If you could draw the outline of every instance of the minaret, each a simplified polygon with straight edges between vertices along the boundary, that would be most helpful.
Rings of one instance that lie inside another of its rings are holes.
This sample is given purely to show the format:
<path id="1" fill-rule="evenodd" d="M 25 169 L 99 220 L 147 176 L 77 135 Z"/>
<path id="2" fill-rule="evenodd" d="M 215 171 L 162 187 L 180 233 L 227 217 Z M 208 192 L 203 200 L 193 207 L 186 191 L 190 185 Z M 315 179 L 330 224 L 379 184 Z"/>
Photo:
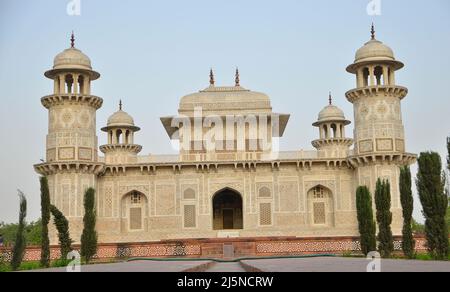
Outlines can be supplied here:
<path id="1" fill-rule="evenodd" d="M 91 95 L 91 82 L 99 78 L 100 74 L 92 70 L 91 62 L 89 58 L 75 47 L 75 38 L 73 32 L 70 41 L 70 47 L 55 57 L 53 69 L 46 72 L 45 76 L 54 82 L 53 94 L 41 98 L 42 105 L 49 111 L 49 124 L 46 147 L 46 162 L 35 166 L 36 172 L 48 177 L 51 199 L 51 203 L 57 206 L 69 220 L 71 225 L 71 235 L 74 240 L 79 240 L 82 229 L 83 203 L 84 191 L 89 187 L 96 187 L 96 178 L 103 168 L 103 164 L 98 162 L 96 127 L 96 111 L 102 106 L 103 100 L 99 97 Z M 57 243 L 56 233 L 52 232 L 52 243 Z"/>
<path id="2" fill-rule="evenodd" d="M 376 39 L 374 26 L 372 26 L 370 41 L 357 51 L 354 63 L 347 67 L 348 72 L 356 75 L 356 88 L 351 90 L 346 93 L 347 100 L 352 103 L 354 107 L 355 128 L 354 133 L 355 147 L 354 154 L 349 158 L 349 162 L 356 168 L 356 180 L 359 185 L 366 185 L 374 192 L 377 179 L 380 178 L 389 180 L 391 184 L 392 208 L 394 215 L 393 227 L 395 235 L 401 234 L 401 209 L 398 182 L 399 176 L 399 166 L 415 163 L 416 155 L 406 153 L 404 128 L 401 110 L 401 102 L 407 95 L 409 89 L 396 85 L 395 73 L 404 67 L 403 63 L 395 59 L 393 50 Z"/>
<path id="3" fill-rule="evenodd" d="M 105 155 L 105 160 L 106 164 L 122 164 L 137 163 L 137 154 L 142 150 L 142 146 L 134 144 L 134 134 L 140 130 L 140 128 L 135 126 L 133 118 L 127 113 L 123 111 L 122 101 L 119 102 L 119 110 L 108 119 L 107 126 L 101 129 L 108 134 L 108 144 L 100 147 L 100 149 Z"/>
<path id="4" fill-rule="evenodd" d="M 343 111 L 332 104 L 332 97 L 330 92 L 329 97 L 329 103 L 319 114 L 318 121 L 313 124 L 313 126 L 319 128 L 320 138 L 312 142 L 312 145 L 321 152 L 321 156 L 328 158 L 347 158 L 349 151 L 349 147 L 353 144 L 353 140 L 345 136 L 345 127 L 351 123 L 351 122 L 346 119 Z"/>

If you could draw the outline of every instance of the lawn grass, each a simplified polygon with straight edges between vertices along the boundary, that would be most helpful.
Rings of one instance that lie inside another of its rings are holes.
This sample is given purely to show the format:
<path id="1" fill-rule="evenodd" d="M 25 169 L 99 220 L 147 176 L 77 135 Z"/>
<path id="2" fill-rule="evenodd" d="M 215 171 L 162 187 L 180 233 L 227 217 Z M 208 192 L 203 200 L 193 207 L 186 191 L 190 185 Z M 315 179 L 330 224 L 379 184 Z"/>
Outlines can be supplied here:
<path id="1" fill-rule="evenodd" d="M 45 269 L 46 268 L 42 268 L 39 261 L 31 261 L 27 262 L 23 262 L 20 267 L 18 271 L 28 271 L 41 269 Z M 56 260 L 52 260 L 50 264 L 50 268 L 61 268 L 69 266 L 67 265 L 72 261 L 68 260 L 65 260 L 60 259 Z M 0 272 L 12 272 L 12 269 L 9 263 L 2 261 L 0 261 Z M 111 260 L 94 261 L 90 263 L 90 265 L 99 264 L 116 263 L 119 261 L 114 259 L 109 259 Z M 83 262 L 82 261 L 81 265 L 85 265 L 87 263 Z"/>
<path id="2" fill-rule="evenodd" d="M 406 257 L 402 254 L 396 254 L 392 255 L 389 259 L 406 260 L 410 260 L 429 261 L 436 261 L 427 253 L 417 253 L 413 259 L 410 259 Z M 343 254 L 342 253 L 342 257 L 347 258 L 364 258 L 364 256 L 360 254 L 356 254 L 351 252 L 347 252 Z M 450 255 L 449 253 L 448 259 L 443 261 L 450 261 Z"/>

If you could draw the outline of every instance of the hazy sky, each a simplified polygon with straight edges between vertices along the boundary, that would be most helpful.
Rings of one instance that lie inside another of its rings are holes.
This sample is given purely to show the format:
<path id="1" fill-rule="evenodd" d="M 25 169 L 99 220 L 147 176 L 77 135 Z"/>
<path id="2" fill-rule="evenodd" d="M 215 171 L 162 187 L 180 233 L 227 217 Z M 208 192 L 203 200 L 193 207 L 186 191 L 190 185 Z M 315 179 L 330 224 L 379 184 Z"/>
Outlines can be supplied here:
<path id="1" fill-rule="evenodd" d="M 170 142 L 159 120 L 160 116 L 176 114 L 180 97 L 207 87 L 210 66 L 216 70 L 216 80 L 219 85 L 233 85 L 235 66 L 240 68 L 242 86 L 269 94 L 276 112 L 291 113 L 291 119 L 281 144 L 283 150 L 313 149 L 310 142 L 318 137 L 318 131 L 311 126 L 320 110 L 327 104 L 328 90 L 332 91 L 337 105 L 353 120 L 352 105 L 345 100 L 344 92 L 355 87 L 355 77 L 345 72 L 345 67 L 353 61 L 355 51 L 369 39 L 371 21 L 376 23 L 377 38 L 393 48 L 397 58 L 407 65 L 397 75 L 397 84 L 409 87 L 410 93 L 403 103 L 403 114 L 409 152 L 418 153 L 425 150 L 436 150 L 445 155 L 445 137 L 450 134 L 450 0 L 381 0 L 381 15 L 370 16 L 365 9 L 370 0 L 278 0 L 227 0 L 105 1 L 81 0 L 81 16 L 69 16 L 66 7 L 70 0 L 0 0 L 0 137 L 0 221 L 17 222 L 18 204 L 17 187 L 26 192 L 29 202 L 29 219 L 36 219 L 40 214 L 38 177 L 32 166 L 45 156 L 45 139 L 47 131 L 47 112 L 40 103 L 40 98 L 52 92 L 54 83 L 43 76 L 43 72 L 51 68 L 54 56 L 69 46 L 70 31 L 75 30 L 76 46 L 92 58 L 94 69 L 102 73 L 102 78 L 93 84 L 93 94 L 104 97 L 104 106 L 97 113 L 97 128 L 104 126 L 108 116 L 117 109 L 119 98 L 123 99 L 125 110 L 134 116 L 136 122 L 143 130 L 137 134 L 136 142 L 145 146 L 142 154 L 170 152 Z M 106 137 L 99 131 L 99 145 L 105 144 Z M 416 217 L 420 217 L 420 209 L 416 207 Z"/>

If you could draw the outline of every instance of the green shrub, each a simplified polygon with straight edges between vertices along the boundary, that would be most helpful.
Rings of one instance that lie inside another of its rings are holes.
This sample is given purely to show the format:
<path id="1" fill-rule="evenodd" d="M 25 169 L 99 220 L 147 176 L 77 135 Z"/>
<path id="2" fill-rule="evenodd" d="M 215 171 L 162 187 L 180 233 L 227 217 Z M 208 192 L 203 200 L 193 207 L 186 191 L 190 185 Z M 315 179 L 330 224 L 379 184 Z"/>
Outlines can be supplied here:
<path id="1" fill-rule="evenodd" d="M 41 268 L 40 262 L 32 261 L 34 262 L 25 262 L 20 265 L 19 270 L 22 271 L 27 271 L 39 269 Z"/>
<path id="2" fill-rule="evenodd" d="M 57 259 L 59 260 L 56 260 L 51 263 L 51 267 L 54 268 L 67 267 L 71 261 L 72 260 L 61 259 Z"/>

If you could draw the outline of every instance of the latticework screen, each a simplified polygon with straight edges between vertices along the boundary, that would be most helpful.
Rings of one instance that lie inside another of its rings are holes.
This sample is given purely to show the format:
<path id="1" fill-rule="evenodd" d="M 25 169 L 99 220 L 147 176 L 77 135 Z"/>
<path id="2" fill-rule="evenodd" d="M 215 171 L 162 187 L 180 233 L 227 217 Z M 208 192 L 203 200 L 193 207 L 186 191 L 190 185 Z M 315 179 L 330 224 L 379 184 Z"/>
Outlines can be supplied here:
<path id="1" fill-rule="evenodd" d="M 130 230 L 138 230 L 142 229 L 142 208 L 131 208 L 130 211 Z"/>
<path id="2" fill-rule="evenodd" d="M 196 206 L 194 205 L 188 205 L 184 206 L 184 227 L 187 228 L 195 228 L 196 226 Z"/>
<path id="3" fill-rule="evenodd" d="M 261 203 L 260 206 L 260 225 L 263 226 L 272 225 L 272 217 L 271 204 L 269 203 Z"/>

